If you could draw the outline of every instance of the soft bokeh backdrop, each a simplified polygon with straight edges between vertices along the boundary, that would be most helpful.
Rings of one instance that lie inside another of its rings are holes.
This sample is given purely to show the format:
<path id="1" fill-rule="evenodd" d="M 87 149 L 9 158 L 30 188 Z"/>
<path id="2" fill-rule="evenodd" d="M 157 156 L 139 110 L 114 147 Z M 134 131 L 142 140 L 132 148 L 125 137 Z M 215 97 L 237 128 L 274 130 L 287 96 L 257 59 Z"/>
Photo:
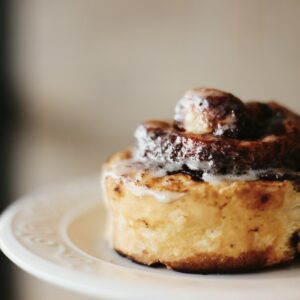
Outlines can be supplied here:
<path id="1" fill-rule="evenodd" d="M 132 143 L 133 130 L 141 120 L 172 117 L 174 104 L 188 87 L 209 86 L 227 90 L 244 99 L 276 99 L 299 112 L 300 46 L 300 1 L 296 0 L 91 0 L 16 0 L 13 7 L 11 28 L 14 82 L 22 109 L 23 121 L 14 153 L 13 177 L 16 197 L 40 185 L 53 184 L 81 175 L 99 172 L 102 162 L 107 155 Z M 20 300 L 85 299 L 80 296 L 52 287 L 18 271 L 17 283 Z"/>

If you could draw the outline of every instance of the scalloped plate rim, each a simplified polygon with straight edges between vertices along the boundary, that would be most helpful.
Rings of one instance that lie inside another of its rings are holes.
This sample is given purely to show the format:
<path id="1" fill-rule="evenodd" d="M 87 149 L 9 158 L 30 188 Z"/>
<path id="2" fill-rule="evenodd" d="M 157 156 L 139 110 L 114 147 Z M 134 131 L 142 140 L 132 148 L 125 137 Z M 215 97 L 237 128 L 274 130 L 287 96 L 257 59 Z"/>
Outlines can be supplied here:
<path id="1" fill-rule="evenodd" d="M 274 299 L 299 299 L 300 289 L 300 270 L 297 270 L 296 278 L 282 280 L 278 278 L 266 278 L 262 275 L 256 278 L 253 274 L 249 276 L 243 275 L 224 276 L 220 275 L 213 276 L 193 275 L 184 277 L 183 273 L 167 273 L 159 274 L 150 268 L 140 269 L 136 264 L 132 263 L 132 268 L 126 270 L 126 267 L 103 261 L 98 258 L 94 258 L 99 261 L 100 272 L 90 273 L 62 266 L 35 253 L 26 247 L 17 239 L 12 227 L 18 213 L 24 211 L 31 204 L 37 204 L 40 196 L 53 197 L 61 196 L 73 198 L 68 194 L 70 190 L 79 191 L 81 186 L 85 190 L 100 190 L 99 179 L 88 178 L 81 179 L 59 187 L 44 189 L 38 192 L 21 198 L 9 206 L 0 216 L 0 248 L 7 257 L 22 269 L 36 277 L 45 281 L 76 292 L 96 297 L 105 297 L 117 299 L 164 299 L 171 297 L 175 299 L 185 299 L 188 295 L 189 299 L 199 299 L 200 295 L 204 299 L 219 299 L 222 295 L 222 299 L 232 299 L 236 297 L 240 299 L 266 299 L 270 297 Z M 184 284 L 186 280 L 180 285 L 178 279 L 187 279 L 189 278 L 199 283 L 193 288 Z M 97 201 L 94 198 L 81 207 L 89 211 L 89 206 L 96 205 Z M 240 285 L 232 290 L 228 289 L 228 284 L 234 281 Z M 159 280 L 165 280 L 169 283 L 176 283 L 169 288 L 163 282 L 159 283 Z M 61 225 L 63 219 L 68 227 L 64 214 L 57 227 Z M 70 211 L 75 208 L 67 205 L 65 210 Z M 257 285 L 260 290 L 253 291 L 253 284 Z M 77 205 L 78 212 L 80 216 L 80 206 Z M 274 284 L 279 280 L 282 285 Z M 77 247 L 73 243 L 72 247 Z M 108 270 L 109 274 L 104 273 Z M 91 256 L 87 254 L 87 258 Z M 101 271 L 102 266 L 104 271 Z"/>

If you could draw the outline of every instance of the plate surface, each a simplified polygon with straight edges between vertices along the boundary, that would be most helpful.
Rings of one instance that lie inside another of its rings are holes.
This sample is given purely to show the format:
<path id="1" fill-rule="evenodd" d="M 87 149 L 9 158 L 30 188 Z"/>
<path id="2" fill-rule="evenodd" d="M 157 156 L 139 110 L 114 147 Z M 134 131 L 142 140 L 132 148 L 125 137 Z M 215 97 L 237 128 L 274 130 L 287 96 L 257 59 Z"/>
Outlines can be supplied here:
<path id="1" fill-rule="evenodd" d="M 26 271 L 39 278 L 68 289 L 93 296 L 114 299 L 203 299 L 207 300 L 214 299 L 240 299 L 281 299 L 300 299 L 300 266 L 299 262 L 287 267 L 257 273 L 229 275 L 212 275 L 184 274 L 160 268 L 150 268 L 133 263 L 117 254 L 110 248 L 105 236 L 105 208 L 101 198 L 99 179 L 87 179 L 61 187 L 42 191 L 23 198 L 14 203 L 2 214 L 0 222 L 0 248 L 13 262 Z"/>

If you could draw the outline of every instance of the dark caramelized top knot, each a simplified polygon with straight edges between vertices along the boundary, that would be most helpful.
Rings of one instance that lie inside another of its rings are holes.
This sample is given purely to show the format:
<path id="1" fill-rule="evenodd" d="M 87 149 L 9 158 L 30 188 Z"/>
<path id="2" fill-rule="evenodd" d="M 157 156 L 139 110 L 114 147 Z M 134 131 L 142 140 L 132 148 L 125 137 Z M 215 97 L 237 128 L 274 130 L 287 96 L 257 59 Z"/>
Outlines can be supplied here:
<path id="1" fill-rule="evenodd" d="M 152 161 L 166 166 L 170 165 L 174 166 L 180 171 L 189 172 L 200 177 L 202 172 L 213 174 L 241 174 L 256 170 L 272 170 L 279 169 L 300 171 L 300 117 L 284 107 L 274 102 L 267 103 L 251 102 L 245 104 L 231 94 L 213 89 L 200 88 L 187 92 L 177 105 L 175 111 L 175 123 L 155 121 L 150 121 L 143 124 L 136 130 L 136 159 Z"/>
<path id="2" fill-rule="evenodd" d="M 212 134 L 216 136 L 224 136 L 234 138 L 244 138 L 249 130 L 250 122 L 246 107 L 241 100 L 231 94 L 216 89 L 198 88 L 186 92 L 182 99 L 177 103 L 175 110 L 175 126 L 185 131 L 197 134 Z"/>

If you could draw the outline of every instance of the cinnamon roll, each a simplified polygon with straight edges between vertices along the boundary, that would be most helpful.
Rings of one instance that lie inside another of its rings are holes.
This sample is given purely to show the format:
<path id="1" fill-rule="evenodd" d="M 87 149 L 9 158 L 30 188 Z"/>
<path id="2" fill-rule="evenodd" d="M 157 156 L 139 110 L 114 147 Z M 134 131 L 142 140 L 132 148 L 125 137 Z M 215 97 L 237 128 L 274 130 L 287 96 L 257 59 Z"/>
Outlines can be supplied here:
<path id="1" fill-rule="evenodd" d="M 256 270 L 293 261 L 300 252 L 300 117 L 284 107 L 274 102 L 266 103 L 252 102 L 244 103 L 234 95 L 214 89 L 199 88 L 187 92 L 175 107 L 174 122 L 148 121 L 139 126 L 135 133 L 136 146 L 113 155 L 103 166 L 103 185 L 109 216 L 109 238 L 114 249 L 121 254 L 137 262 L 147 265 L 161 264 L 175 270 L 189 272 L 220 273 Z"/>

